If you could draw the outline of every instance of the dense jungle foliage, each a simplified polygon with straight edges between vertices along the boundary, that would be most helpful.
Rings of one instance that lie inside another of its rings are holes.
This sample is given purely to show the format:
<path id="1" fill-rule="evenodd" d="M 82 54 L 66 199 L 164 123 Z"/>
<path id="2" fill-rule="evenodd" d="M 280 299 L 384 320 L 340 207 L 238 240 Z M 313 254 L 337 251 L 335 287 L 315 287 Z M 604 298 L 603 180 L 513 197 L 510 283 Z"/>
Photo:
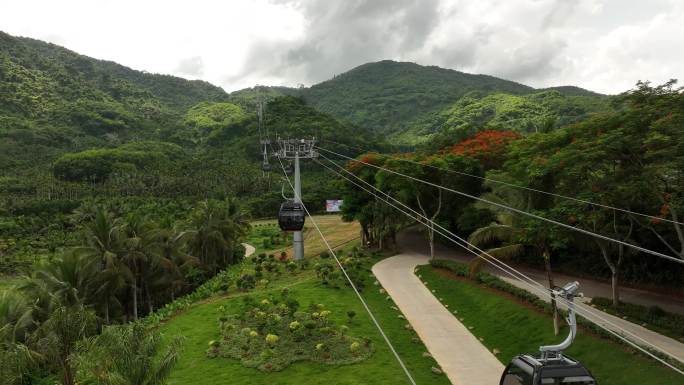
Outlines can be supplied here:
<path id="1" fill-rule="evenodd" d="M 426 184 L 417 183 L 371 166 L 376 165 L 560 222 L 684 260 L 684 226 L 680 224 L 684 211 L 683 180 L 684 148 L 678 138 L 684 130 L 684 95 L 673 81 L 659 87 L 640 82 L 636 88 L 614 98 L 612 110 L 557 129 L 521 135 L 516 131 L 502 131 L 495 119 L 486 124 L 490 128 L 463 139 L 454 135 L 450 145 L 439 142 L 439 151 L 433 152 L 429 147 L 417 153 L 396 155 L 366 154 L 348 163 L 347 170 L 413 208 L 421 208 L 412 217 L 434 219 L 438 224 L 460 235 L 494 255 L 547 269 L 558 269 L 611 280 L 614 288 L 613 299 L 618 303 L 620 281 L 649 286 L 664 286 L 680 289 L 684 283 L 684 268 L 679 264 L 620 245 L 547 224 L 483 202 L 477 202 Z M 391 242 L 401 225 L 394 218 L 397 212 L 356 185 L 343 184 L 345 190 L 343 210 L 347 218 L 359 220 L 363 227 L 366 238 L 372 242 Z M 614 210 L 608 207 L 617 207 L 646 215 Z M 572 197 L 576 200 L 562 198 L 548 193 Z M 435 235 L 427 229 L 428 240 Z M 405 218 L 405 223 L 412 223 L 414 218 Z"/>
<path id="2" fill-rule="evenodd" d="M 135 71 L 119 64 L 92 59 L 52 44 L 0 33 L 0 279 L 0 380 L 10 384 L 73 383 L 84 373 L 74 373 L 77 356 L 90 377 L 103 369 L 86 364 L 119 353 L 137 357 L 145 375 L 159 374 L 161 384 L 177 357 L 179 343 L 162 347 L 158 335 L 127 324 L 208 283 L 220 285 L 221 270 L 241 260 L 249 219 L 274 216 L 282 199 L 280 165 L 272 158 L 275 173 L 262 173 L 260 138 L 316 136 L 324 149 L 356 156 L 359 148 L 379 152 L 363 154 L 358 160 L 392 169 L 476 196 L 480 196 L 684 259 L 682 187 L 684 98 L 673 82 L 655 88 L 644 82 L 622 96 L 608 97 L 571 86 L 539 90 L 494 77 L 389 61 L 366 64 L 311 88 L 254 87 L 229 94 L 209 83 Z M 681 289 L 684 270 L 666 261 L 556 229 L 456 196 L 351 161 L 345 169 L 416 210 L 410 218 L 401 216 L 382 201 L 334 177 L 314 162 L 303 162 L 303 201 L 312 212 L 323 211 L 325 199 L 345 199 L 344 216 L 362 224 L 364 243 L 392 249 L 400 228 L 428 217 L 495 254 L 525 263 L 613 279 L 616 302 L 620 281 Z M 655 219 L 618 212 L 482 180 L 485 176 L 515 185 L 544 190 L 653 215 Z M 416 152 L 395 154 L 399 144 L 422 144 Z M 256 115 L 258 101 L 265 101 L 263 130 Z M 431 245 L 441 235 L 432 227 L 426 233 Z M 85 356 L 73 350 L 82 343 L 91 344 Z M 122 324 L 96 337 L 104 325 Z M 123 377 L 125 368 L 106 368 Z"/>

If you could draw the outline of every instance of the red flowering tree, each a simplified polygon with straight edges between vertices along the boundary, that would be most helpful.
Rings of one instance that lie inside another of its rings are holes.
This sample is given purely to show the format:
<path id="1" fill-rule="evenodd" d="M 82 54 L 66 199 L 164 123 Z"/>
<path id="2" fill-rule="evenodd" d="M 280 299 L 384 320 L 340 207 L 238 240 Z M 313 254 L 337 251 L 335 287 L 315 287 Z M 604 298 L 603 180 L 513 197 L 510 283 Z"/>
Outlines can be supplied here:
<path id="1" fill-rule="evenodd" d="M 503 131 L 485 130 L 477 133 L 473 136 L 451 147 L 450 152 L 454 154 L 475 158 L 479 160 L 487 169 L 497 168 L 500 167 L 504 160 L 506 149 L 509 143 L 522 137 L 519 133 L 511 131 Z"/>

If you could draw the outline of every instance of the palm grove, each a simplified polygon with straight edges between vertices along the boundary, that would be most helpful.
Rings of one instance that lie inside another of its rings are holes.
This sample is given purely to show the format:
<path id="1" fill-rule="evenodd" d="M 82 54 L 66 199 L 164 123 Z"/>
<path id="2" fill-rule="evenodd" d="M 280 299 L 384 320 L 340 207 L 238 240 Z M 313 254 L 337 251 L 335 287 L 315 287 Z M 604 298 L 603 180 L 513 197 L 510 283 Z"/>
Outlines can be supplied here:
<path id="1" fill-rule="evenodd" d="M 244 250 L 240 243 L 249 228 L 235 200 L 198 202 L 185 219 L 175 222 L 167 217 L 155 221 L 137 213 L 125 214 L 126 207 L 110 207 L 99 205 L 85 205 L 74 212 L 72 219 L 82 245 L 69 249 L 61 257 L 41 263 L 17 285 L 17 290 L 2 293 L 0 316 L 3 362 L 10 364 L 1 372 L 4 383 L 21 383 L 27 374 L 17 362 L 23 353 L 25 365 L 31 365 L 31 370 L 58 373 L 64 384 L 73 384 L 76 378 L 77 344 L 108 325 L 135 321 L 178 296 L 190 292 L 208 277 L 243 258 Z M 132 338 L 131 333 L 137 333 L 138 345 L 148 340 L 159 348 L 158 336 L 143 333 L 137 325 L 106 332 L 102 338 L 121 348 L 129 346 L 121 338 Z M 151 212 L 164 209 L 152 206 L 148 208 Z M 129 378 L 128 383 L 155 383 L 139 382 Z M 82 354 L 93 354 L 94 347 Z"/>

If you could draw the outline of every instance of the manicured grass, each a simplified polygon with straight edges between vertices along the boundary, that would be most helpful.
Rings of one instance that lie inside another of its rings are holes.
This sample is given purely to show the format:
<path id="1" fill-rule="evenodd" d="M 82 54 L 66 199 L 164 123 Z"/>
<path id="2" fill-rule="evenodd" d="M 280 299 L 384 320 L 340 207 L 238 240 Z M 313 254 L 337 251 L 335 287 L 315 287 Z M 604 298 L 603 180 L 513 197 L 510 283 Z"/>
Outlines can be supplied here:
<path id="1" fill-rule="evenodd" d="M 273 253 L 276 254 L 276 249 L 286 247 L 292 243 L 292 235 L 288 234 L 287 239 L 280 244 L 274 245 L 270 243 L 271 235 L 281 234 L 281 231 L 275 220 L 266 221 L 262 220 L 263 221 L 251 222 L 252 228 L 245 242 L 255 247 L 255 254 L 265 253 L 269 254 Z M 264 247 L 264 241 L 269 239 L 269 247 Z"/>
<path id="2" fill-rule="evenodd" d="M 308 276 L 300 277 L 294 282 L 274 282 L 272 292 L 280 291 L 283 285 L 289 285 L 291 297 L 297 299 L 303 307 L 311 303 L 323 303 L 332 313 L 331 317 L 338 323 L 347 323 L 347 310 L 354 310 L 357 315 L 349 326 L 349 335 L 370 338 L 376 350 L 369 359 L 356 364 L 336 366 L 309 362 L 298 362 L 279 372 L 266 373 L 242 366 L 238 360 L 227 358 L 206 358 L 209 341 L 219 338 L 218 321 L 218 307 L 223 304 L 228 310 L 237 312 L 240 306 L 240 293 L 237 297 L 213 298 L 207 302 L 196 305 L 187 311 L 172 318 L 159 328 L 166 336 L 183 335 L 185 339 L 185 348 L 178 364 L 171 376 L 169 385 L 200 384 L 204 385 L 243 384 L 255 385 L 262 384 L 340 384 L 385 384 L 389 385 L 408 384 L 408 380 L 360 303 L 351 289 L 347 287 L 336 289 L 325 287 L 308 271 Z M 430 368 L 437 365 L 432 358 L 421 356 L 426 350 L 423 344 L 414 340 L 416 333 L 405 328 L 406 321 L 398 317 L 400 313 L 391 309 L 392 303 L 379 291 L 379 287 L 371 284 L 363 290 L 363 295 L 390 339 L 419 384 L 450 384 L 446 376 L 432 373 Z M 267 290 L 248 293 L 257 297 L 265 295 Z"/>
<path id="3" fill-rule="evenodd" d="M 360 225 L 356 222 L 343 222 L 340 215 L 316 215 L 312 217 L 318 225 L 328 241 L 333 247 L 358 237 L 360 232 Z M 256 248 L 256 254 L 263 253 L 280 255 L 281 251 L 285 251 L 288 256 L 292 256 L 291 239 L 291 234 L 288 241 L 282 245 L 266 249 L 263 248 L 263 237 L 258 235 L 259 229 L 267 225 L 277 229 L 277 221 L 275 220 L 263 220 L 252 222 L 253 230 L 246 242 L 250 244 Z M 311 218 L 307 218 L 304 229 L 305 251 L 306 255 L 316 255 L 327 249 L 318 232 L 313 225 Z"/>
<path id="4" fill-rule="evenodd" d="M 497 349 L 502 352 L 496 356 L 506 365 L 515 354 L 536 352 L 540 345 L 556 343 L 565 338 L 567 332 L 564 328 L 559 336 L 553 336 L 551 317 L 502 294 L 471 281 L 452 278 L 430 266 L 420 266 L 417 272 L 444 304 L 448 304 L 450 310 L 457 310 L 457 316 L 468 327 L 473 326 L 472 332 L 475 336 L 483 338 L 485 344 L 490 350 Z M 684 384 L 684 377 L 633 351 L 614 341 L 593 335 L 581 329 L 575 342 L 566 353 L 582 362 L 593 372 L 600 385 L 629 385 L 636 384 L 663 385 Z"/>

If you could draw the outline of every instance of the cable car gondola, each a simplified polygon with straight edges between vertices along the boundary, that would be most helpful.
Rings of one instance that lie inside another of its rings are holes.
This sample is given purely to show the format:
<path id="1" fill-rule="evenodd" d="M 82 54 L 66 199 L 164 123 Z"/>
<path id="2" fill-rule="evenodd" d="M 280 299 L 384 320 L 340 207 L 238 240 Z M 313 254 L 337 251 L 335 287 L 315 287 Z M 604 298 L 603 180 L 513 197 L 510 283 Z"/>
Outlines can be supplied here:
<path id="1" fill-rule="evenodd" d="M 544 359 L 539 356 L 534 356 L 525 354 L 516 356 L 507 367 L 500 381 L 500 385 L 542 385 L 546 384 L 553 385 L 596 385 L 596 381 L 588 370 L 579 362 L 567 356 L 562 356 Z"/>
<path id="2" fill-rule="evenodd" d="M 579 282 L 572 282 L 562 288 L 554 290 L 554 295 L 565 298 L 568 302 L 568 315 L 567 322 L 570 328 L 570 332 L 567 338 L 559 344 L 540 347 L 540 353 L 536 355 L 524 354 L 514 357 L 503 373 L 499 385 L 597 385 L 596 381 L 590 372 L 578 361 L 563 355 L 563 351 L 571 345 L 576 335 L 577 327 L 573 301 L 579 287 Z"/>
<path id="3" fill-rule="evenodd" d="M 306 214 L 302 204 L 292 199 L 289 199 L 281 204 L 278 215 L 278 224 L 282 231 L 302 231 L 305 221 Z"/>
<path id="4" fill-rule="evenodd" d="M 291 163 L 287 163 L 289 164 L 285 165 L 284 170 L 287 176 L 288 175 L 292 175 L 294 172 L 294 168 L 292 164 Z"/>
<path id="5" fill-rule="evenodd" d="M 262 171 L 266 172 L 270 172 L 271 170 L 271 165 L 268 163 L 262 163 Z"/>

